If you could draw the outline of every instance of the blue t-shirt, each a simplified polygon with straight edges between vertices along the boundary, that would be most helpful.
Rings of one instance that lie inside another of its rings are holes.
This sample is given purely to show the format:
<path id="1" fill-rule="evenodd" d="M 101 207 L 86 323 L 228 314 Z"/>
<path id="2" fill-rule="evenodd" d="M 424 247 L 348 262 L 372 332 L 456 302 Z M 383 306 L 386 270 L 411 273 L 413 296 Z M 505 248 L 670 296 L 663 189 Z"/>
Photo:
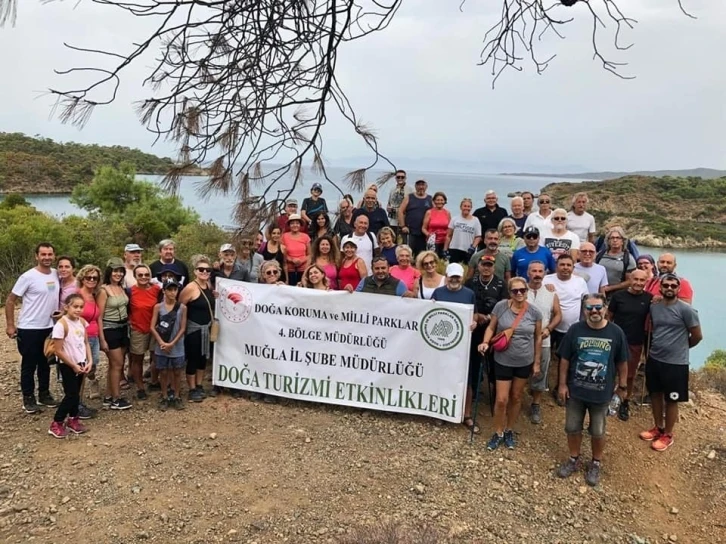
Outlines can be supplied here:
<path id="1" fill-rule="evenodd" d="M 475 305 L 476 299 L 474 291 L 464 286 L 460 289 L 456 291 L 450 291 L 446 285 L 435 289 L 432 295 L 431 299 L 437 301 L 458 303 Z"/>
<path id="2" fill-rule="evenodd" d="M 388 248 L 380 247 L 381 253 L 386 259 L 389 265 L 390 266 L 394 266 L 398 264 L 396 253 L 397 246 L 395 245 Z"/>
<path id="3" fill-rule="evenodd" d="M 569 361 L 567 381 L 570 397 L 584 402 L 594 404 L 607 404 L 613 395 L 617 365 L 628 360 L 627 338 L 621 328 L 610 322 L 602 329 L 593 329 L 584 321 L 579 321 L 571 326 L 563 338 L 558 351 L 559 356 Z"/>
<path id="4" fill-rule="evenodd" d="M 545 247 L 539 246 L 535 252 L 531 252 L 525 247 L 519 249 L 513 252 L 511 267 L 513 277 L 517 276 L 525 278 L 529 280 L 527 274 L 529 263 L 533 261 L 542 261 L 545 265 L 545 273 L 554 273 L 556 269 L 556 263 L 550 250 Z"/>

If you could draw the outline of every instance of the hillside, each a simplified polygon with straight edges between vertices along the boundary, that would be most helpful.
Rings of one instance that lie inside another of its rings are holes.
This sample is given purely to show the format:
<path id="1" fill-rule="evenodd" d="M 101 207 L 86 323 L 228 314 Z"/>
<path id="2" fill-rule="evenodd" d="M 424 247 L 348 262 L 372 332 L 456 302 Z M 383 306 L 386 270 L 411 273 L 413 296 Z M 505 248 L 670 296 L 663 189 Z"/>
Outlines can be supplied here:
<path id="1" fill-rule="evenodd" d="M 628 235 L 638 243 L 653 247 L 690 248 L 703 247 L 726 247 L 726 177 L 708 180 L 696 177 L 664 177 L 627 176 L 605 181 L 574 183 L 566 182 L 547 185 L 540 191 L 550 194 L 559 206 L 568 208 L 574 194 L 581 191 L 587 192 L 590 198 L 589 211 L 595 216 L 600 227 L 615 224 L 623 225 Z"/>
<path id="2" fill-rule="evenodd" d="M 505 173 L 500 175 L 510 176 L 531 177 L 555 177 L 567 179 L 588 180 L 608 180 L 627 176 L 672 177 L 699 177 L 705 179 L 713 179 L 726 177 L 726 170 L 720 170 L 709 168 L 695 168 L 691 169 L 623 172 L 606 171 L 602 172 L 589 172 L 570 174 L 534 173 Z"/>
<path id="3" fill-rule="evenodd" d="M 51 139 L 30 137 L 20 133 L 0 133 L 0 193 L 70 193 L 75 185 L 90 182 L 96 169 L 102 165 L 111 165 L 116 167 L 123 162 L 131 162 L 139 173 L 165 175 L 173 161 L 169 158 L 163 158 L 134 149 L 121 146 L 106 146 L 56 142 Z"/>

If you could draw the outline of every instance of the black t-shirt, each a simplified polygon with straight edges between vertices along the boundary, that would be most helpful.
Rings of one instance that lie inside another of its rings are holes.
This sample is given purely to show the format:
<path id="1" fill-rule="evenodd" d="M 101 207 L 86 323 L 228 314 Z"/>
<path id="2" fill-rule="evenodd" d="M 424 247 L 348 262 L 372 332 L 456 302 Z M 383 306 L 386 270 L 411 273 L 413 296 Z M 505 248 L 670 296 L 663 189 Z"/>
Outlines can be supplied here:
<path id="1" fill-rule="evenodd" d="M 608 307 L 609 311 L 613 314 L 613 322 L 619 326 L 623 330 L 630 345 L 643 345 L 645 338 L 645 323 L 650 309 L 650 305 L 653 298 L 651 294 L 644 291 L 639 294 L 633 294 L 626 290 L 621 290 L 614 293 L 611 298 Z"/>
<path id="2" fill-rule="evenodd" d="M 167 264 L 163 263 L 159 260 L 152 262 L 149 266 L 153 278 L 157 278 L 163 268 L 173 268 L 178 274 L 182 276 L 181 280 L 181 284 L 184 285 L 190 281 L 190 274 L 187 265 L 183 262 L 177 259 L 176 259 L 171 263 Z"/>
<path id="3" fill-rule="evenodd" d="M 476 313 L 487 315 L 491 314 L 494 307 L 500 300 L 509 298 L 508 290 L 502 279 L 496 276 L 492 276 L 491 281 L 481 281 L 479 275 L 475 275 L 473 278 L 466 282 L 465 286 L 474 291 L 476 302 L 475 309 Z"/>
<path id="4" fill-rule="evenodd" d="M 570 327 L 560 344 L 558 351 L 559 356 L 569 361 L 567 381 L 570 397 L 584 402 L 594 404 L 607 404 L 613 395 L 617 365 L 628 360 L 627 340 L 621 328 L 610 322 L 602 329 L 593 329 L 584 321 L 579 321 Z"/>

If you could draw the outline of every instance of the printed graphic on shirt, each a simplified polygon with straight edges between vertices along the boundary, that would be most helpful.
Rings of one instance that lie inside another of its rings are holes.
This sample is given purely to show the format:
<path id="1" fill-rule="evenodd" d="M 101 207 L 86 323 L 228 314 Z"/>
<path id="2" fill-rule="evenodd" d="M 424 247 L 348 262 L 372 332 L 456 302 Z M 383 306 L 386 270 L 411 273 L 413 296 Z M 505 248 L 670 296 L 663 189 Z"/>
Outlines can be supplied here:
<path id="1" fill-rule="evenodd" d="M 554 258 L 556 259 L 562 254 L 570 252 L 572 245 L 572 240 L 564 238 L 559 238 L 545 237 L 544 242 L 544 246 L 548 248 L 552 253 Z"/>
<path id="2" fill-rule="evenodd" d="M 612 347 L 612 340 L 603 338 L 591 337 L 578 337 L 576 341 L 577 343 L 577 352 L 578 356 L 575 362 L 574 383 L 577 387 L 594 391 L 602 391 L 606 386 L 608 364 Z"/>
<path id="3" fill-rule="evenodd" d="M 476 224 L 471 223 L 463 221 L 454 221 L 452 224 L 452 230 L 458 230 L 465 233 L 474 236 L 477 234 Z"/>

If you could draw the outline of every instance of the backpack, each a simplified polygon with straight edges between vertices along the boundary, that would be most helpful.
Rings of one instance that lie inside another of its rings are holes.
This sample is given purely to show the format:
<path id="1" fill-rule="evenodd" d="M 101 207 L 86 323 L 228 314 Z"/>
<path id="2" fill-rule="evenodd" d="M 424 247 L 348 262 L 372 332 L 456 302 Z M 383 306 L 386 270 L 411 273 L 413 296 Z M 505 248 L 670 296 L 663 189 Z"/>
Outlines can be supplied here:
<path id="1" fill-rule="evenodd" d="M 176 302 L 172 310 L 164 315 L 159 316 L 155 329 L 161 339 L 165 342 L 169 342 L 172 338 L 172 333 L 177 320 L 180 303 Z"/>
<path id="2" fill-rule="evenodd" d="M 623 262 L 623 269 L 621 275 L 621 282 L 625 281 L 628 270 L 630 256 L 629 245 L 624 248 L 622 264 Z M 597 254 L 595 262 L 599 264 L 602 258 L 606 252 L 606 248 L 603 246 L 601 250 Z"/>
<path id="3" fill-rule="evenodd" d="M 51 332 L 44 341 L 43 352 L 49 364 L 58 364 L 59 361 L 56 355 L 55 343 Z M 64 340 L 68 333 L 68 326 L 63 316 L 58 320 L 62 324 L 64 331 Z"/>

